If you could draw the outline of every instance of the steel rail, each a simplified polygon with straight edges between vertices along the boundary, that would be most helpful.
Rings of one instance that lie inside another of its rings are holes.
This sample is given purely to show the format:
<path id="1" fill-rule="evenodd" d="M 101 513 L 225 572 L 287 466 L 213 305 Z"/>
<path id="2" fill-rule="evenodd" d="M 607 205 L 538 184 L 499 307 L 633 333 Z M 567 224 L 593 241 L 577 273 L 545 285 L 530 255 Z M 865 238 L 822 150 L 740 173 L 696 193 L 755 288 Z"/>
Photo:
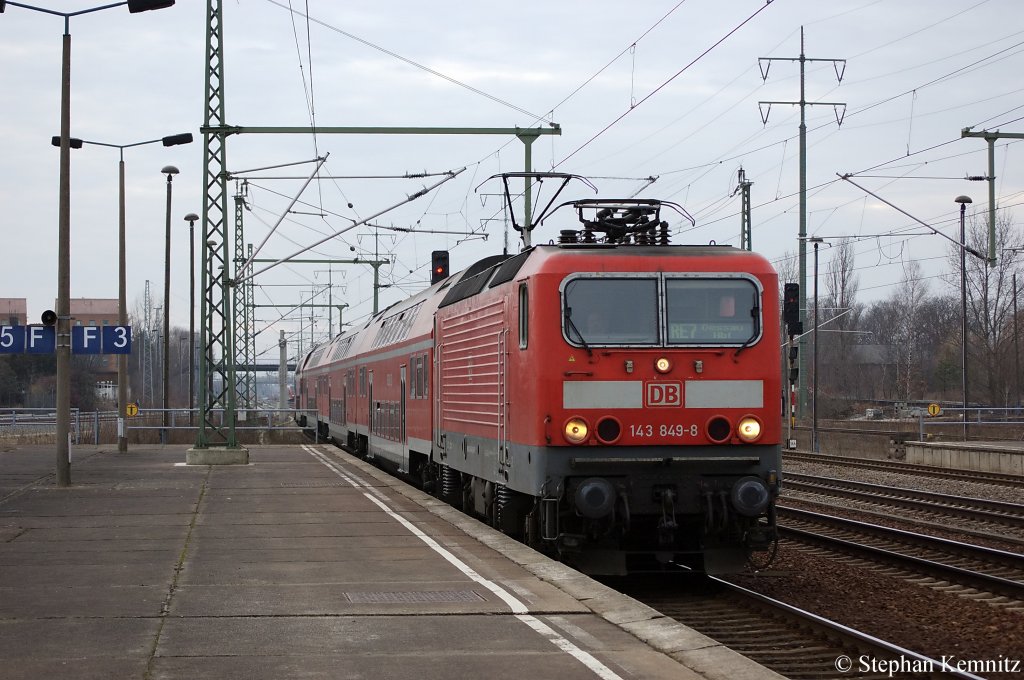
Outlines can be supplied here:
<path id="1" fill-rule="evenodd" d="M 1024 476 L 1020 475 L 977 471 L 958 468 L 947 468 L 884 460 L 856 458 L 844 456 L 787 451 L 783 451 L 783 458 L 797 461 L 839 465 L 841 466 L 882 470 L 892 472 L 948 478 L 979 483 L 987 483 L 1020 487 L 1024 487 Z"/>
<path id="2" fill-rule="evenodd" d="M 857 521 L 814 512 L 779 506 L 780 532 L 831 547 L 866 554 L 873 558 L 883 558 L 887 561 L 910 565 L 916 570 L 971 586 L 979 585 L 987 591 L 1024 601 L 1024 555 Z M 889 543 L 888 545 L 866 544 L 847 536 L 823 533 L 781 522 L 786 520 L 827 527 L 856 536 L 866 536 Z M 924 556 L 899 551 L 899 547 L 926 551 Z M 967 559 L 975 564 L 969 567 L 951 564 L 952 560 L 962 562 Z M 945 555 L 940 558 L 951 561 L 936 561 L 936 555 Z"/>

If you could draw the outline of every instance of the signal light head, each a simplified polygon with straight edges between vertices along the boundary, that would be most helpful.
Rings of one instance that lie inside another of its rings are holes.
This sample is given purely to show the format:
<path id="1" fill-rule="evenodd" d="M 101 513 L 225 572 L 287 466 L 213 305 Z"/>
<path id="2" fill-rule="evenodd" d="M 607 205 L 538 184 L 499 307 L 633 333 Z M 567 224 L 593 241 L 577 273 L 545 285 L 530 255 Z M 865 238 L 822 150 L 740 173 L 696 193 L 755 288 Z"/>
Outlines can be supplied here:
<path id="1" fill-rule="evenodd" d="M 431 285 L 432 285 L 448 277 L 449 275 L 449 253 L 445 250 L 432 251 Z"/>

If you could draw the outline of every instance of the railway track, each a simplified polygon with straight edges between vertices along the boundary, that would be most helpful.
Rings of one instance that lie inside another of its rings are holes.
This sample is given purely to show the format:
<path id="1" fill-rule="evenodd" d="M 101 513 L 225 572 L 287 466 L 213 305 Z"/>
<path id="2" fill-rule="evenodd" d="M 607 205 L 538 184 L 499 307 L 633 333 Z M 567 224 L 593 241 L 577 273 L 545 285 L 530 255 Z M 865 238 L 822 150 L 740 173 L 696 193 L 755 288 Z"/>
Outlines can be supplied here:
<path id="1" fill-rule="evenodd" d="M 789 473 L 784 480 L 787 499 L 823 504 L 836 498 L 855 502 L 843 508 L 865 514 L 891 518 L 1002 542 L 1024 546 L 1024 505 L 991 500 L 943 494 L 926 491 L 809 475 Z M 899 514 L 892 514 L 893 509 L 899 510 Z"/>
<path id="2" fill-rule="evenodd" d="M 908 474 L 1018 487 L 1024 486 L 1024 476 L 1018 475 L 921 465 L 885 460 L 856 458 L 826 454 L 783 451 L 783 461 L 794 461 L 818 463 L 858 468 L 871 469 Z"/>
<path id="3" fill-rule="evenodd" d="M 780 530 L 782 535 L 826 550 L 854 556 L 869 566 L 882 562 L 902 572 L 893 574 L 921 584 L 1002 607 L 1024 611 L 1024 555 L 969 544 L 833 516 L 779 506 Z"/>
<path id="4" fill-rule="evenodd" d="M 915 674 L 896 673 L 894 677 L 937 678 L 977 678 L 970 674 L 943 667 L 940 662 L 721 579 L 712 577 L 680 577 L 675 578 L 617 580 L 608 584 L 619 590 L 788 678 L 816 680 L 859 678 L 891 678 L 893 669 L 919 668 L 928 670 Z M 873 664 L 871 668 L 863 668 L 864 663 Z"/>

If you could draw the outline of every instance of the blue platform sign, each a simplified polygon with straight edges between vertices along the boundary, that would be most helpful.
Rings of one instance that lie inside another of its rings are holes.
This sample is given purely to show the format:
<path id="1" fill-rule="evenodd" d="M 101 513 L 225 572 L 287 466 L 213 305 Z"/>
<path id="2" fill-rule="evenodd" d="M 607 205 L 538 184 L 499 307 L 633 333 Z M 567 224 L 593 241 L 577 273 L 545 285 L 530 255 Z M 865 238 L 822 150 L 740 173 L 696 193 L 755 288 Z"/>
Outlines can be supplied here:
<path id="1" fill-rule="evenodd" d="M 25 329 L 25 352 L 39 354 L 51 354 L 55 352 L 56 344 L 56 331 L 54 327 L 50 326 L 26 326 Z"/>
<path id="2" fill-rule="evenodd" d="M 102 345 L 104 354 L 131 354 L 131 326 L 104 326 L 102 329 Z"/>
<path id="3" fill-rule="evenodd" d="M 0 327 L 0 354 L 7 353 L 21 353 L 25 351 L 25 326 L 16 326 L 4 325 Z"/>
<path id="4" fill-rule="evenodd" d="M 72 353 L 77 354 L 100 354 L 102 349 L 101 327 L 97 326 L 73 326 L 71 329 L 71 341 Z"/>
<path id="5" fill-rule="evenodd" d="M 74 354 L 131 354 L 131 326 L 72 326 L 71 331 L 71 349 Z M 0 354 L 22 353 L 51 354 L 56 351 L 56 329 L 52 326 L 31 325 L 27 326 L 13 325 L 0 325 Z"/>

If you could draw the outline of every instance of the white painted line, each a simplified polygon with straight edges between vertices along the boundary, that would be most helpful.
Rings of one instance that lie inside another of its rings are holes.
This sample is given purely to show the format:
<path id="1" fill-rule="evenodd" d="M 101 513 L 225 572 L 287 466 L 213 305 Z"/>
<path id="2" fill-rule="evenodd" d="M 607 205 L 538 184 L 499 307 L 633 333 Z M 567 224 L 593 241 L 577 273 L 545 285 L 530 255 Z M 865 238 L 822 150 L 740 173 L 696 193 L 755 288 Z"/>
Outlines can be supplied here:
<path id="1" fill-rule="evenodd" d="M 528 614 L 515 616 L 521 621 L 530 627 L 557 647 L 574 657 L 603 680 L 622 680 L 622 678 L 587 652 L 578 647 L 541 621 L 533 616 Z"/>
<path id="2" fill-rule="evenodd" d="M 500 585 L 482 576 L 437 542 L 388 506 L 384 495 L 350 472 L 343 471 L 339 465 L 324 454 L 307 445 L 302 445 L 304 449 L 354 488 L 362 489 L 365 496 L 429 547 L 471 579 L 489 590 L 509 606 L 516 618 L 563 651 L 576 659 L 603 680 L 623 680 L 623 678 L 610 669 L 589 653 L 581 649 L 549 626 L 529 613 L 528 607 Z"/>

